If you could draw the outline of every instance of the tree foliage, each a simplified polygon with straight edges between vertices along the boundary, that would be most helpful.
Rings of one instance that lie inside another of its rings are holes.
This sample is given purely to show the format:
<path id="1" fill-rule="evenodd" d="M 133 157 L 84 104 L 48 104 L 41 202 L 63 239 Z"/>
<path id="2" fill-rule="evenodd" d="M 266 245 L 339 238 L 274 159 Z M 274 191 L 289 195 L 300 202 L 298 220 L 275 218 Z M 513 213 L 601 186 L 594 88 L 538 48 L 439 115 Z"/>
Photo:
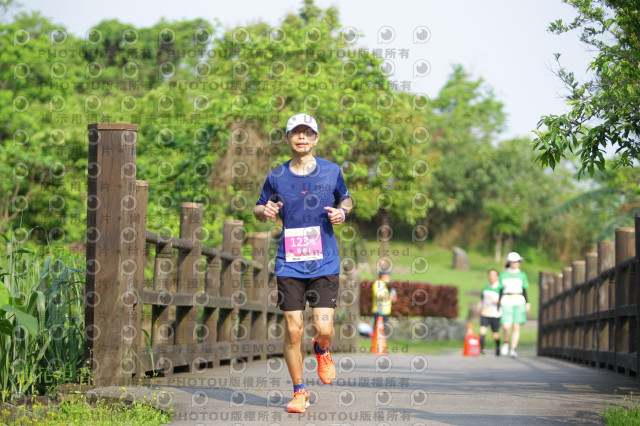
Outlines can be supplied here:
<path id="1" fill-rule="evenodd" d="M 615 228 L 631 226 L 635 216 L 640 210 L 640 169 L 636 168 L 618 168 L 604 173 L 596 171 L 593 177 L 594 186 L 586 191 L 576 194 L 558 206 L 551 214 L 556 217 L 567 214 L 575 215 L 588 210 L 590 216 L 600 225 L 595 227 L 598 231 L 594 237 L 594 241 L 612 240 L 615 236 Z"/>
<path id="2" fill-rule="evenodd" d="M 431 195 L 434 205 L 433 218 L 442 223 L 460 214 L 466 214 L 482 209 L 483 196 L 490 197 L 495 178 L 492 174 L 492 161 L 491 156 L 494 149 L 492 144 L 502 129 L 504 122 L 503 104 L 495 99 L 491 89 L 482 79 L 475 79 L 460 66 L 454 66 L 452 74 L 433 102 L 434 116 L 432 126 L 434 148 L 441 154 L 438 161 L 433 168 L 433 182 L 430 187 Z"/>
<path id="3" fill-rule="evenodd" d="M 535 165 L 529 139 L 497 142 L 505 121 L 503 106 L 483 80 L 472 75 L 455 65 L 447 83 L 433 100 L 394 88 L 380 55 L 354 45 L 352 36 L 343 32 L 337 9 L 324 10 L 305 0 L 297 14 L 287 15 L 274 27 L 259 22 L 248 26 L 223 29 L 218 23 L 200 19 L 172 22 L 162 21 L 149 28 L 138 28 L 113 20 L 101 22 L 80 40 L 37 14 L 18 14 L 13 21 L 0 23 L 0 97 L 0 173 L 11 178 L 0 181 L 0 232 L 22 227 L 40 229 L 40 238 L 67 244 L 83 240 L 86 224 L 87 124 L 94 122 L 125 122 L 138 123 L 137 178 L 149 181 L 148 228 L 177 236 L 180 201 L 203 202 L 207 245 L 220 245 L 224 219 L 244 219 L 247 232 L 265 230 L 273 224 L 256 223 L 251 212 L 267 172 L 290 158 L 282 130 L 288 117 L 301 111 L 315 115 L 320 125 L 320 140 L 316 154 L 340 165 L 356 205 L 351 216 L 361 230 L 378 227 L 379 212 L 384 211 L 392 226 L 429 227 L 430 236 L 444 235 L 451 229 L 461 229 L 461 244 L 501 244 L 512 238 L 536 248 L 563 232 L 563 239 L 584 245 L 591 234 L 583 231 L 586 218 L 561 212 L 550 227 L 544 222 L 563 199 L 577 194 L 567 173 L 545 173 Z M 554 247 L 543 247 L 555 257 L 567 248 L 557 237 Z"/>
<path id="4" fill-rule="evenodd" d="M 225 30 L 202 19 L 173 22 L 162 21 L 150 28 L 136 28 L 113 19 L 99 23 L 80 40 L 36 14 L 18 14 L 16 20 L 1 25 L 0 81 L 4 102 L 0 103 L 1 138 L 0 157 L 4 177 L 0 201 L 0 228 L 19 223 L 28 228 L 38 227 L 62 242 L 81 240 L 86 216 L 87 123 L 96 122 L 130 122 L 138 124 L 138 179 L 149 180 L 149 228 L 177 234 L 179 203 L 186 200 L 204 203 L 211 245 L 220 243 L 223 218 L 245 219 L 249 231 L 266 226 L 254 222 L 251 211 L 268 170 L 288 159 L 289 150 L 284 142 L 283 124 L 293 113 L 306 112 L 317 116 L 322 134 L 317 154 L 341 165 L 356 204 L 354 217 L 370 221 L 382 207 L 399 220 L 413 223 L 425 217 L 428 209 L 429 153 L 425 123 L 430 112 L 424 99 L 394 90 L 378 55 L 358 49 L 341 31 L 337 9 L 322 10 L 306 0 L 298 14 L 286 16 L 276 28 L 260 23 Z"/>
<path id="5" fill-rule="evenodd" d="M 592 177 L 596 170 L 605 171 L 607 164 L 614 168 L 622 166 L 630 167 L 637 163 L 640 152 L 640 5 L 636 0 L 563 0 L 577 10 L 577 16 L 570 24 L 558 19 L 549 26 L 551 33 L 560 34 L 571 31 L 580 31 L 580 40 L 589 49 L 598 52 L 588 68 L 592 78 L 583 82 L 577 80 L 573 72 L 560 66 L 557 74 L 570 91 L 565 98 L 572 110 L 567 114 L 542 116 L 538 124 L 537 137 L 534 142 L 535 149 L 539 152 L 538 160 L 544 165 L 553 168 L 570 152 L 577 154 L 580 162 L 580 175 L 587 171 Z M 605 163 L 605 148 L 610 145 L 615 149 L 615 161 Z M 557 61 L 561 55 L 556 54 Z"/>

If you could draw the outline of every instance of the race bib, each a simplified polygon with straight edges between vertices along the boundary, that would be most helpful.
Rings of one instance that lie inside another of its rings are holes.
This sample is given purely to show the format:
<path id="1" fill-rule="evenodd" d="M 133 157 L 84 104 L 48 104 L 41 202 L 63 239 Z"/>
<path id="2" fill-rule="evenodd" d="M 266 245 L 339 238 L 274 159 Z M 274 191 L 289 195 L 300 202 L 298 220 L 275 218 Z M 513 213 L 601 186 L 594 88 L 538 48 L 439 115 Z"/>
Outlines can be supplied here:
<path id="1" fill-rule="evenodd" d="M 523 283 L 522 279 L 518 278 L 503 278 L 502 281 L 504 288 L 504 294 L 521 294 L 523 289 Z"/>
<path id="2" fill-rule="evenodd" d="M 321 235 L 319 225 L 314 227 L 298 228 L 288 228 L 284 230 L 284 235 L 285 257 L 287 262 L 298 262 L 310 260 L 318 260 L 323 258 Z"/>

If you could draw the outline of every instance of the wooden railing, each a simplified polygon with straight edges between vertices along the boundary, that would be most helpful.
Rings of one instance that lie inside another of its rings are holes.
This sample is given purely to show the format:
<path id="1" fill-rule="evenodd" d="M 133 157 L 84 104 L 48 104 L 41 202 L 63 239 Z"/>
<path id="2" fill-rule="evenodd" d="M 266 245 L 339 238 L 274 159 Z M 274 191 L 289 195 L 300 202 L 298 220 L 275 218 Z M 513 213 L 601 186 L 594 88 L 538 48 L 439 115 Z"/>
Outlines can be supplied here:
<path id="1" fill-rule="evenodd" d="M 572 267 L 563 268 L 561 275 L 551 272 L 540 272 L 540 299 L 538 349 L 538 355 L 555 357 L 600 368 L 605 368 L 637 377 L 640 370 L 640 360 L 638 356 L 638 347 L 640 340 L 640 278 L 639 274 L 640 234 L 640 215 L 635 215 L 635 228 L 617 228 L 615 234 L 615 243 L 607 242 L 598 243 L 596 252 L 586 254 L 585 259 L 572 262 Z"/>
<path id="2" fill-rule="evenodd" d="M 174 237 L 151 232 L 146 229 L 148 182 L 136 180 L 137 125 L 118 123 L 97 123 L 89 125 L 89 137 L 86 300 L 85 307 L 86 338 L 85 343 L 86 357 L 92 368 L 95 383 L 101 385 L 125 385 L 151 371 L 165 375 L 183 371 L 198 372 L 226 361 L 262 359 L 283 353 L 284 316 L 276 305 L 277 295 L 274 276 L 269 267 L 269 249 L 274 250 L 277 242 L 266 233 L 246 234 L 241 220 L 225 220 L 221 249 L 203 246 L 203 204 L 181 203 L 179 237 Z M 353 270 L 340 279 L 339 307 L 336 317 L 336 338 L 331 346 L 333 351 L 357 351 L 357 322 L 359 313 L 357 272 Z M 145 281 L 145 268 L 149 263 L 147 253 L 154 249 L 153 279 Z M 251 246 L 252 259 L 241 257 L 244 242 Z M 305 351 L 310 352 L 310 336 L 313 330 L 307 326 Z"/>

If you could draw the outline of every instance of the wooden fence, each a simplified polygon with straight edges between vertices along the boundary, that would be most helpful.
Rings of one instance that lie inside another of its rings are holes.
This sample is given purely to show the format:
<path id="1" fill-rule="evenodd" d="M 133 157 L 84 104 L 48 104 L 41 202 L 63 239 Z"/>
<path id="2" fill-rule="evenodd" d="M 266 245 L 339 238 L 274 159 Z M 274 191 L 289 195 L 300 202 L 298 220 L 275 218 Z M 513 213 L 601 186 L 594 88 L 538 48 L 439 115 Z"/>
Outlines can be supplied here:
<path id="1" fill-rule="evenodd" d="M 147 231 L 148 182 L 136 179 L 137 125 L 120 123 L 94 123 L 89 126 L 89 149 L 87 215 L 87 275 L 85 305 L 85 352 L 93 371 L 95 383 L 101 385 L 125 385 L 151 371 L 166 375 L 182 371 L 198 372 L 228 361 L 261 359 L 283 353 L 284 316 L 276 305 L 275 279 L 270 269 L 269 249 L 274 251 L 277 241 L 266 233 L 246 234 L 242 221 L 228 220 L 224 223 L 222 249 L 203 246 L 203 204 L 186 202 L 180 205 L 180 229 L 178 238 Z M 355 269 L 340 280 L 339 307 L 336 311 L 336 338 L 331 346 L 333 351 L 357 351 L 357 326 L 359 315 L 359 286 Z M 306 327 L 304 351 L 310 352 L 312 328 Z M 244 242 L 251 246 L 252 259 L 241 257 Z M 145 281 L 145 266 L 152 263 L 153 279 Z M 311 313 L 309 309 L 304 313 L 308 322 Z"/>
<path id="2" fill-rule="evenodd" d="M 600 368 L 605 368 L 637 377 L 640 370 L 640 359 L 638 355 L 638 345 L 640 341 L 640 290 L 639 262 L 640 246 L 640 215 L 635 215 L 635 228 L 617 228 L 615 234 L 615 243 L 607 242 L 598 243 L 596 252 L 586 254 L 585 259 L 572 262 L 571 267 L 563 268 L 562 273 L 540 272 L 540 297 L 538 355 L 555 357 Z"/>

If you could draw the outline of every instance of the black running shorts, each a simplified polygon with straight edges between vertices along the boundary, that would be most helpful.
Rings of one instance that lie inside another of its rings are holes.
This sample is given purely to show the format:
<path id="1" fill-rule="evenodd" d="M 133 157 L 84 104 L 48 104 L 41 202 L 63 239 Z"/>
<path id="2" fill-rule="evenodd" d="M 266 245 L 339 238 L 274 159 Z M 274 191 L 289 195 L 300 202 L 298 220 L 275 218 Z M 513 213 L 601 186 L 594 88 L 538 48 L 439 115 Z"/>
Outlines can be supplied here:
<path id="1" fill-rule="evenodd" d="M 490 326 L 492 332 L 499 332 L 500 318 L 481 316 L 481 326 Z"/>
<path id="2" fill-rule="evenodd" d="M 305 309 L 307 300 L 312 308 L 324 307 L 329 308 L 335 308 L 338 295 L 339 283 L 339 274 L 309 278 L 277 277 L 278 299 L 278 305 L 282 311 L 301 311 Z"/>

